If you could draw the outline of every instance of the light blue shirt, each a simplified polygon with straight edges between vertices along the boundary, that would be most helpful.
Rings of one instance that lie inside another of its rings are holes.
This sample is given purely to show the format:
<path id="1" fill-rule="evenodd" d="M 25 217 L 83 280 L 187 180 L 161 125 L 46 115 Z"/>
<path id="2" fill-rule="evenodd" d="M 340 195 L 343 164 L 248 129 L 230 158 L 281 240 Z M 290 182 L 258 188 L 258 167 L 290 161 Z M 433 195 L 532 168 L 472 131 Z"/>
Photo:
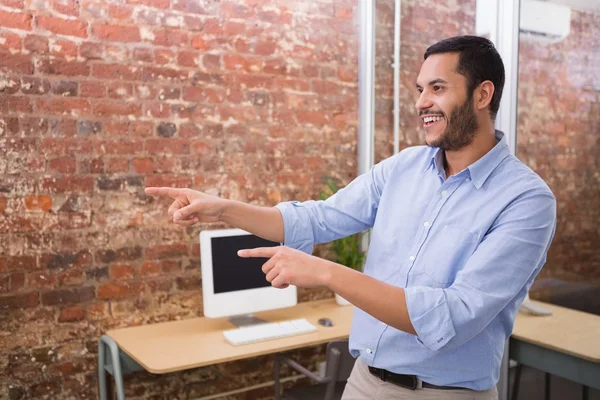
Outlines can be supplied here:
<path id="1" fill-rule="evenodd" d="M 403 374 L 412 374 L 427 383 L 487 390 L 497 384 L 505 342 L 511 334 L 516 313 L 534 279 L 544 264 L 556 226 L 556 201 L 551 191 L 541 178 L 511 154 L 503 134 L 496 130 L 497 144 L 486 155 L 459 173 L 446 179 L 443 164 L 443 151 L 425 146 L 410 147 L 378 164 L 325 201 L 288 202 L 276 205 L 284 217 L 285 245 L 311 253 L 314 244 L 327 242 L 372 228 L 370 243 L 364 273 L 379 280 L 405 289 L 408 312 L 417 336 L 396 329 L 355 308 L 350 338 L 350 352 L 368 365 Z"/>

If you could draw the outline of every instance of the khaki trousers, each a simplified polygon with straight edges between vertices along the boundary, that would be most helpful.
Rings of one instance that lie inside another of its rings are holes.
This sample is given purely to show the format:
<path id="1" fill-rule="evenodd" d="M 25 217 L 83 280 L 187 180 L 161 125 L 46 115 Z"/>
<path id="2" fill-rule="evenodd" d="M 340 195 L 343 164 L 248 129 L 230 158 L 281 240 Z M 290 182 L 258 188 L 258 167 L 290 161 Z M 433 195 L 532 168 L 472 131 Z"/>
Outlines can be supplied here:
<path id="1" fill-rule="evenodd" d="M 498 393 L 496 387 L 486 391 L 476 391 L 464 389 L 451 390 L 447 390 L 427 388 L 413 390 L 401 387 L 388 382 L 384 382 L 370 373 L 367 366 L 358 359 L 357 359 L 346 386 L 341 400 L 441 400 L 498 400 Z"/>

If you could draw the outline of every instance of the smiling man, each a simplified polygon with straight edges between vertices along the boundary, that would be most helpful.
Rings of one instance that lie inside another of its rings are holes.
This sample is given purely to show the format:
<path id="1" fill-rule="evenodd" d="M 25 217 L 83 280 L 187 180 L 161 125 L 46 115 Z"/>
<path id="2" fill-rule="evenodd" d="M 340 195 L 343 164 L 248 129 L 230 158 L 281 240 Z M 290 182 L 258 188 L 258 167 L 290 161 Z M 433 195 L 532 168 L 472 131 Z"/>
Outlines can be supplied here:
<path id="1" fill-rule="evenodd" d="M 169 210 L 174 222 L 185 227 L 199 222 L 222 221 L 270 240 L 284 242 L 285 247 L 242 250 L 241 257 L 269 257 L 262 269 L 274 287 L 293 285 L 304 287 L 326 286 L 356 305 L 350 340 L 350 352 L 358 358 L 342 399 L 497 399 L 496 389 L 505 342 L 511 333 L 517 310 L 536 275 L 544 265 L 556 224 L 556 201 L 548 186 L 533 172 L 510 153 L 504 134 L 494 129 L 494 120 L 499 106 L 504 80 L 504 65 L 492 43 L 483 37 L 463 36 L 446 39 L 428 48 L 416 84 L 419 93 L 416 108 L 423 121 L 427 146 L 410 147 L 378 164 L 326 201 L 288 202 L 272 207 L 260 207 L 207 195 L 190 189 L 146 188 L 148 194 L 169 196 L 175 200 Z M 373 228 L 364 274 L 310 255 L 315 244 L 329 241 Z"/>

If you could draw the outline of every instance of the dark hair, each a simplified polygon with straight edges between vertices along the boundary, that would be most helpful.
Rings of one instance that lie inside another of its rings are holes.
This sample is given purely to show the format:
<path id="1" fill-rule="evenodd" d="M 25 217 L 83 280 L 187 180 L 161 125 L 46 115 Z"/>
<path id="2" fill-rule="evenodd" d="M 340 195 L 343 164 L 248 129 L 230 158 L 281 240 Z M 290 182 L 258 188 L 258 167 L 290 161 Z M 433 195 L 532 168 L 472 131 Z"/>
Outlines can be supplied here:
<path id="1" fill-rule="evenodd" d="M 467 83 L 467 92 L 470 97 L 474 90 L 478 85 L 487 80 L 491 81 L 494 85 L 495 90 L 489 106 L 491 118 L 495 120 L 500 104 L 505 78 L 505 72 L 503 62 L 499 54 L 491 41 L 485 38 L 476 36 L 456 36 L 438 42 L 428 48 L 423 56 L 425 60 L 430 56 L 434 54 L 447 53 L 459 53 L 459 59 L 456 71 L 466 77 Z"/>

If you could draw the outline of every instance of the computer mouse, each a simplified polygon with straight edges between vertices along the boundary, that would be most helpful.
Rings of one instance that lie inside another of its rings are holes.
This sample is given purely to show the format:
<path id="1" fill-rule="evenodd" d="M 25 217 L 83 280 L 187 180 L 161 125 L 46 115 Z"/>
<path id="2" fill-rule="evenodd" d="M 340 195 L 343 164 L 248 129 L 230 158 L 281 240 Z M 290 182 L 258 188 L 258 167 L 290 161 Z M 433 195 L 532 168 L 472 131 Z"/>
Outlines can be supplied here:
<path id="1" fill-rule="evenodd" d="M 331 327 L 334 325 L 332 321 L 328 318 L 322 318 L 318 320 L 318 323 L 323 326 L 327 327 Z"/>

